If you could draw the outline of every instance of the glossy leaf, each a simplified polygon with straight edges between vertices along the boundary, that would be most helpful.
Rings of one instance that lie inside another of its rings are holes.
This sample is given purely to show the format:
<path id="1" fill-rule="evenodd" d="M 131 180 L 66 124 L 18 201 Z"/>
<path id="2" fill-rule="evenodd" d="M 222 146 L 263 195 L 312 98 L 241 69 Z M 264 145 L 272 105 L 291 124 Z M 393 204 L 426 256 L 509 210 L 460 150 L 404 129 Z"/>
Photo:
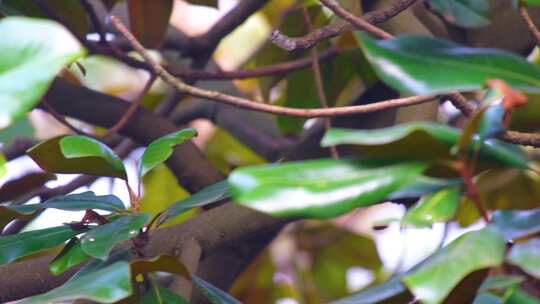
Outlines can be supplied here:
<path id="1" fill-rule="evenodd" d="M 396 296 L 403 293 L 407 292 L 406 286 L 401 282 L 399 277 L 395 277 L 383 283 L 366 289 L 350 296 L 336 301 L 332 302 L 332 304 L 356 304 L 360 303 L 371 304 L 381 303 L 382 301 Z"/>
<path id="2" fill-rule="evenodd" d="M 128 8 L 131 30 L 136 37 L 146 46 L 152 48 L 158 48 L 161 44 L 169 24 L 169 20 L 171 16 L 173 5 L 173 0 L 155 0 L 151 1 L 143 0 L 128 0 Z"/>
<path id="3" fill-rule="evenodd" d="M 473 28 L 485 26 L 489 24 L 489 2 L 486 0 L 429 0 L 430 7 L 441 15 L 449 22 L 462 27 Z"/>
<path id="4" fill-rule="evenodd" d="M 540 209 L 535 209 L 531 210 L 499 210 L 493 213 L 492 220 L 492 224 L 496 226 L 503 234 L 507 240 L 512 240 L 534 234 L 540 232 Z"/>
<path id="5" fill-rule="evenodd" d="M 166 222 L 168 219 L 173 218 L 193 208 L 204 206 L 212 203 L 217 202 L 230 197 L 229 188 L 229 183 L 225 180 L 206 187 L 194 194 L 185 199 L 173 204 L 168 208 L 164 212 L 160 217 L 159 222 L 160 224 Z"/>
<path id="6" fill-rule="evenodd" d="M 35 19 L 23 17 L 7 17 L 0 20 L 0 34 L 2 38 L 0 42 L 0 92 L 0 107 L 2 111 L 0 118 L 0 128 L 6 127 L 14 120 L 21 117 L 36 104 L 45 93 L 56 74 L 66 65 L 83 56 L 85 51 L 77 40 L 62 26 L 52 21 Z"/>
<path id="7" fill-rule="evenodd" d="M 520 288 L 515 288 L 508 297 L 505 303 L 506 304 L 539 304 L 540 302 L 538 298 L 528 294 Z"/>
<path id="8" fill-rule="evenodd" d="M 55 275 L 59 275 L 67 270 L 72 267 L 80 264 L 90 258 L 82 249 L 79 238 L 72 238 L 65 246 L 61 252 L 49 263 L 49 271 Z"/>
<path id="9" fill-rule="evenodd" d="M 127 178 L 123 163 L 109 147 L 94 139 L 83 136 L 73 135 L 71 136 L 61 136 L 42 142 L 28 150 L 27 153 L 41 168 L 49 172 L 58 173 L 79 173 L 100 176 L 107 176 L 125 179 Z"/>
<path id="10" fill-rule="evenodd" d="M 413 162 L 374 167 L 375 163 L 351 160 L 324 160 L 320 160 L 241 168 L 236 170 L 229 176 L 229 182 L 234 199 L 241 204 L 254 209 L 277 216 L 296 216 L 312 218 L 329 218 L 337 216 L 359 207 L 372 205 L 383 201 L 393 192 L 408 184 L 426 168 L 426 164 L 419 162 Z"/>
<path id="11" fill-rule="evenodd" d="M 139 303 L 142 304 L 190 304 L 187 300 L 168 289 L 158 286 L 154 286 L 146 292 L 144 296 L 140 299 Z"/>
<path id="12" fill-rule="evenodd" d="M 196 276 L 192 276 L 192 282 L 203 295 L 213 304 L 240 304 L 240 302 L 228 294 L 209 283 L 200 278 Z"/>
<path id="13" fill-rule="evenodd" d="M 453 187 L 443 189 L 435 193 L 423 197 L 418 203 L 408 210 L 402 221 L 403 224 L 416 226 L 417 227 L 430 227 L 437 222 L 445 222 L 451 220 L 455 215 L 458 209 L 458 205 L 460 197 L 460 192 L 459 188 Z"/>
<path id="14" fill-rule="evenodd" d="M 149 214 L 137 214 L 124 216 L 110 223 L 98 226 L 85 234 L 81 239 L 82 248 L 87 254 L 100 259 L 106 259 L 110 252 L 117 243 L 127 240 L 137 235 L 140 229 L 147 223 L 150 218 Z"/>
<path id="15" fill-rule="evenodd" d="M 479 292 L 491 291 L 506 290 L 507 288 L 515 286 L 521 284 L 525 280 L 522 276 L 508 275 L 499 275 L 493 276 L 487 278 L 482 284 L 479 289 Z"/>
<path id="16" fill-rule="evenodd" d="M 388 85 L 401 92 L 409 94 L 421 94 L 448 93 L 454 91 L 474 91 L 482 88 L 488 79 L 501 79 L 516 89 L 531 93 L 540 92 L 540 69 L 519 56 L 500 50 L 495 49 L 463 47 L 448 41 L 424 36 L 403 36 L 389 40 L 376 41 L 364 33 L 358 32 L 357 37 L 368 59 L 381 79 Z"/>
<path id="17" fill-rule="evenodd" d="M 487 293 L 481 293 L 475 298 L 473 303 L 471 304 L 503 304 L 505 300 L 500 297 L 490 293 L 485 292 Z"/>
<path id="18" fill-rule="evenodd" d="M 192 128 L 187 128 L 164 136 L 150 143 L 144 152 L 141 159 L 139 171 L 139 176 L 142 177 L 149 171 L 158 165 L 166 161 L 173 152 L 173 147 L 183 143 L 197 135 L 197 130 Z"/>
<path id="19" fill-rule="evenodd" d="M 527 273 L 540 279 L 540 239 L 532 239 L 523 243 L 518 243 L 513 246 L 510 251 L 507 257 L 507 261 L 510 263 L 520 267 L 522 269 Z"/>
<path id="20" fill-rule="evenodd" d="M 113 251 L 106 260 L 95 259 L 91 260 L 83 266 L 69 279 L 70 281 L 74 280 L 78 280 L 79 278 L 95 272 L 114 264 L 121 261 L 128 261 L 132 258 L 132 254 L 129 248 L 121 248 L 121 249 Z"/>
<path id="21" fill-rule="evenodd" d="M 419 301 L 423 303 L 440 303 L 461 280 L 474 271 L 489 267 L 498 266 L 502 261 L 504 256 L 505 244 L 504 239 L 497 229 L 488 227 L 480 230 L 466 233 L 455 240 L 438 253 L 427 263 L 414 272 L 404 277 L 403 281 Z"/>
<path id="22" fill-rule="evenodd" d="M 52 248 L 61 244 L 80 233 L 67 226 L 56 227 L 25 232 L 4 236 L 0 236 L 0 263 L 2 265 L 9 263 L 20 257 L 26 256 L 46 249 Z"/>
<path id="23" fill-rule="evenodd" d="M 124 210 L 125 208 L 122 202 L 118 197 L 111 195 L 96 196 L 91 190 L 80 194 L 73 194 L 62 196 L 57 196 L 42 203 L 25 205 L 13 205 L 4 207 L 0 207 L 0 211 L 4 208 L 23 214 L 30 214 L 42 209 L 52 208 L 70 211 L 80 211 L 88 209 L 95 209 L 116 212 Z"/>
<path id="24" fill-rule="evenodd" d="M 7 127 L 1 130 L 0 131 L 0 143 L 7 145 L 14 144 L 15 141 L 20 138 L 33 138 L 35 134 L 35 131 L 27 115 L 20 118 L 14 121 Z"/>
<path id="25" fill-rule="evenodd" d="M 386 128 L 370 130 L 362 130 L 333 128 L 326 133 L 322 140 L 321 145 L 325 147 L 342 144 L 350 144 L 358 146 L 367 154 L 375 154 L 379 157 L 400 157 L 416 159 L 431 159 L 441 157 L 450 157 L 450 149 L 458 142 L 460 135 L 459 129 L 440 124 L 422 122 L 398 125 Z M 527 159 L 524 153 L 514 145 L 508 144 L 495 139 L 484 140 L 480 148 L 479 153 L 480 160 L 492 162 L 508 166 L 512 166 L 524 169 L 527 168 Z M 413 148 L 409 149 L 408 140 L 417 139 L 424 147 L 430 145 L 431 149 L 423 149 L 423 155 Z M 471 146 L 475 146 L 479 139 L 476 135 Z M 404 144 L 408 148 L 403 148 Z"/>
<path id="26" fill-rule="evenodd" d="M 449 187 L 453 187 L 458 186 L 462 184 L 462 179 L 447 179 L 435 178 L 423 175 L 419 175 L 410 183 L 396 191 L 392 193 L 389 197 L 390 200 L 406 198 L 415 198 L 438 191 L 444 188 Z"/>
<path id="27" fill-rule="evenodd" d="M 129 266 L 127 262 L 118 262 L 93 272 L 88 273 L 75 279 L 70 280 L 59 287 L 41 295 L 26 299 L 20 302 L 22 304 L 34 304 L 49 303 L 55 301 L 71 301 L 77 299 L 85 299 L 95 301 L 102 303 L 113 303 L 126 297 L 132 293 L 132 287 Z"/>

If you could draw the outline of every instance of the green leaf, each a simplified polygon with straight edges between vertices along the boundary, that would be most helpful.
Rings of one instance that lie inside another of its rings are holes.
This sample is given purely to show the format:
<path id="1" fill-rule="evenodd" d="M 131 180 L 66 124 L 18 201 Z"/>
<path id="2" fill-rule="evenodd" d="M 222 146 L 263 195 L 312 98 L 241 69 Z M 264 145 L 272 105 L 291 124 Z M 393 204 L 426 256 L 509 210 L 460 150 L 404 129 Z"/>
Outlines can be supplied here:
<path id="1" fill-rule="evenodd" d="M 364 154 L 375 155 L 380 158 L 385 157 L 397 157 L 413 159 L 422 159 L 445 158 L 451 157 L 450 150 L 458 141 L 460 136 L 460 130 L 446 125 L 425 122 L 398 125 L 386 128 L 370 130 L 363 130 L 332 128 L 324 136 L 321 143 L 322 147 L 327 147 L 342 144 L 350 144 L 358 146 Z M 488 139 L 483 141 L 479 151 L 480 160 L 487 161 L 508 166 L 512 166 L 524 169 L 527 168 L 527 157 L 517 146 L 505 143 L 496 139 Z M 477 146 L 479 140 L 478 136 L 474 136 L 470 148 Z M 415 149 L 412 143 L 421 146 L 421 150 Z M 424 149 L 427 145 L 431 149 Z"/>
<path id="2" fill-rule="evenodd" d="M 118 243 L 129 239 L 137 235 L 139 231 L 146 223 L 150 219 L 150 215 L 146 214 L 138 214 L 124 216 L 110 223 L 98 226 L 85 234 L 81 239 L 82 248 L 87 254 L 100 259 L 106 259 L 114 246 Z"/>
<path id="3" fill-rule="evenodd" d="M 372 304 L 381 303 L 382 301 L 393 297 L 406 292 L 407 290 L 404 284 L 400 281 L 400 277 L 395 277 L 381 284 L 368 288 L 350 296 L 336 301 L 332 302 L 332 304 Z"/>
<path id="4" fill-rule="evenodd" d="M 445 222 L 451 220 L 455 215 L 458 209 L 458 205 L 460 197 L 460 190 L 456 187 L 442 189 L 435 193 L 423 197 L 416 205 L 409 209 L 403 219 L 402 223 L 419 227 L 430 227 L 437 222 Z"/>
<path id="5" fill-rule="evenodd" d="M 26 205 L 15 205 L 0 207 L 0 211 L 4 208 L 23 214 L 32 214 L 38 210 L 50 208 L 72 211 L 79 211 L 89 209 L 96 209 L 114 212 L 118 212 L 125 209 L 124 205 L 120 199 L 113 195 L 96 196 L 92 190 L 78 194 L 73 194 L 62 196 L 57 196 L 42 203 Z"/>
<path id="6" fill-rule="evenodd" d="M 430 7 L 441 15 L 449 22 L 456 25 L 467 28 L 475 28 L 485 26 L 489 24 L 489 8 L 490 10 L 489 2 L 485 0 L 429 0 Z"/>
<path id="7" fill-rule="evenodd" d="M 478 130 L 479 137 L 483 139 L 493 137 L 505 131 L 504 122 L 505 111 L 503 103 L 504 94 L 500 90 L 492 89 L 488 89 L 483 98 L 482 103 L 488 108 L 483 111 L 481 120 L 478 126 Z"/>
<path id="8" fill-rule="evenodd" d="M 129 248 L 122 248 L 112 252 L 106 260 L 94 259 L 90 261 L 80 268 L 69 280 L 76 280 L 79 278 L 95 272 L 107 267 L 120 261 L 128 261 L 132 258 L 132 254 Z"/>
<path id="9" fill-rule="evenodd" d="M 532 276 L 540 278 L 540 239 L 532 239 L 528 241 L 523 243 L 518 243 L 513 246 L 507 256 L 507 261 L 512 264 L 516 265 Z"/>
<path id="10" fill-rule="evenodd" d="M 154 286 L 149 290 L 145 294 L 140 300 L 139 304 L 189 304 L 189 301 L 188 301 L 179 295 L 176 294 L 169 289 L 158 286 Z"/>
<path id="11" fill-rule="evenodd" d="M 390 201 L 391 200 L 406 198 L 415 198 L 438 191 L 444 188 L 458 186 L 462 184 L 462 179 L 447 179 L 435 178 L 423 175 L 418 175 L 412 182 L 396 191 L 392 193 L 389 197 Z"/>
<path id="12" fill-rule="evenodd" d="M 504 302 L 504 300 L 502 298 L 490 293 L 481 293 L 475 298 L 473 304 L 503 304 Z"/>
<path id="13" fill-rule="evenodd" d="M 150 259 L 143 259 L 131 260 L 130 265 L 131 271 L 134 277 L 140 274 L 145 274 L 153 272 L 164 272 L 178 275 L 182 276 L 187 279 L 190 279 L 191 276 L 188 269 L 186 267 L 178 258 L 170 255 L 161 255 Z"/>
<path id="14" fill-rule="evenodd" d="M 86 174 L 98 176 L 105 176 L 116 177 L 127 180 L 127 176 L 122 162 L 108 146 L 94 139 L 84 136 L 72 135 L 53 138 L 38 144 L 27 151 L 27 153 L 41 168 L 49 172 L 57 173 Z"/>
<path id="15" fill-rule="evenodd" d="M 359 207 L 372 205 L 383 201 L 393 192 L 409 183 L 426 168 L 426 164 L 421 162 L 411 162 L 375 167 L 376 163 L 356 160 L 330 160 L 325 159 L 320 160 L 241 168 L 234 171 L 229 178 L 229 182 L 234 199 L 241 204 L 254 209 L 277 216 L 295 216 L 313 218 L 329 218 L 337 216 Z"/>
<path id="16" fill-rule="evenodd" d="M 156 0 L 152 1 L 140 0 L 128 0 L 128 8 L 131 30 L 136 37 L 146 46 L 152 48 L 158 48 L 161 44 L 167 30 L 173 7 L 173 0 Z"/>
<path id="17" fill-rule="evenodd" d="M 60 226 L 46 229 L 37 230 L 4 236 L 0 236 L 0 257 L 0 265 L 4 265 L 11 262 L 20 257 L 26 256 L 39 251 L 55 247 L 61 244 L 80 233 L 67 226 Z"/>
<path id="18" fill-rule="evenodd" d="M 49 303 L 55 301 L 71 301 L 77 299 L 85 299 L 95 301 L 102 303 L 113 303 L 126 297 L 132 293 L 132 289 L 130 271 L 128 263 L 121 261 L 103 268 L 68 281 L 59 287 L 44 294 L 28 298 L 20 302 L 22 304 L 32 304 Z"/>
<path id="19" fill-rule="evenodd" d="M 524 291 L 520 288 L 515 288 L 509 296 L 505 304 L 539 304 L 540 300 L 537 298 L 530 295 Z"/>
<path id="20" fill-rule="evenodd" d="M 212 203 L 217 202 L 230 197 L 229 189 L 229 185 L 227 180 L 222 181 L 206 187 L 194 194 L 185 199 L 173 204 L 165 210 L 158 221 L 161 224 L 167 221 L 168 219 L 173 218 L 193 208 L 204 206 Z"/>
<path id="21" fill-rule="evenodd" d="M 378 41 L 371 38 L 365 33 L 357 32 L 356 35 L 368 59 L 381 79 L 388 85 L 401 92 L 409 94 L 421 94 L 448 93 L 454 91 L 473 91 L 483 88 L 486 81 L 490 79 L 501 79 L 516 89 L 532 93 L 540 93 L 540 69 L 519 56 L 500 50 L 495 49 L 463 47 L 448 41 L 424 36 L 401 36 L 395 39 Z"/>
<path id="22" fill-rule="evenodd" d="M 479 230 L 466 233 L 459 237 L 439 252 L 427 263 L 414 272 L 404 277 L 403 281 L 419 301 L 423 303 L 441 303 L 454 287 L 464 278 L 469 274 L 477 270 L 498 265 L 502 262 L 504 256 L 505 244 L 504 240 L 498 230 L 490 227 Z"/>
<path id="23" fill-rule="evenodd" d="M 7 172 L 6 165 L 6 160 L 4 155 L 0 152 L 0 177 L 1 177 Z"/>
<path id="24" fill-rule="evenodd" d="M 31 123 L 28 117 L 23 116 L 23 117 L 16 120 L 8 127 L 0 130 L 0 143 L 7 145 L 13 144 L 16 139 L 21 138 L 34 138 L 34 128 Z"/>
<path id="25" fill-rule="evenodd" d="M 150 143 L 144 152 L 141 159 L 139 171 L 139 176 L 142 177 L 153 168 L 167 160 L 173 152 L 173 147 L 181 144 L 197 135 L 197 130 L 193 128 L 187 128 L 164 136 Z"/>
<path id="26" fill-rule="evenodd" d="M 507 240 L 512 240 L 534 234 L 540 232 L 540 208 L 536 209 L 530 210 L 499 210 L 493 213 L 491 223 L 499 229 Z"/>
<path id="27" fill-rule="evenodd" d="M 482 284 L 479 289 L 479 292 L 495 291 L 506 290 L 507 288 L 515 286 L 521 284 L 525 280 L 522 276 L 508 275 L 498 275 L 496 276 L 488 277 Z"/>
<path id="28" fill-rule="evenodd" d="M 5 127 L 15 120 L 21 117 L 36 104 L 45 93 L 56 74 L 66 65 L 83 56 L 85 51 L 77 40 L 62 26 L 52 21 L 20 17 L 7 17 L 0 20 L 0 34 L 2 38 L 0 42 L 0 107 L 2 111 L 0 118 L 0 128 Z"/>
<path id="29" fill-rule="evenodd" d="M 49 271 L 55 275 L 59 275 L 67 270 L 72 267 L 80 264 L 90 258 L 82 249 L 79 238 L 72 238 L 65 246 L 61 252 L 49 263 Z"/>
<path id="30" fill-rule="evenodd" d="M 196 276 L 192 276 L 192 281 L 199 291 L 213 304 L 240 304 L 240 302 L 228 294 L 209 283 L 200 278 Z"/>

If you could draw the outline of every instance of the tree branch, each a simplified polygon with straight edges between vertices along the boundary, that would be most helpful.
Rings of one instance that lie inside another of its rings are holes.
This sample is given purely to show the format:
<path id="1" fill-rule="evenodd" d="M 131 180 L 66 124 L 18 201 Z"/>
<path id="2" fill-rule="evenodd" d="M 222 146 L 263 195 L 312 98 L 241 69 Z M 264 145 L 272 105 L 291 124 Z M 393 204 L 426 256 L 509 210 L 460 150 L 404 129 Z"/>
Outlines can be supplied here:
<path id="1" fill-rule="evenodd" d="M 352 30 L 353 26 L 351 24 L 344 22 L 336 22 L 336 23 L 325 26 L 315 30 L 301 37 L 289 37 L 276 30 L 271 34 L 270 41 L 271 41 L 278 46 L 288 51 L 303 49 L 309 49 L 319 42 L 339 35 Z M 367 22 L 373 25 L 376 25 L 384 22 L 394 17 L 415 3 L 415 0 L 397 0 L 391 5 L 383 9 L 364 14 L 362 18 Z"/>
<path id="2" fill-rule="evenodd" d="M 389 39 L 393 37 L 392 35 L 381 29 L 375 26 L 371 23 L 359 17 L 358 17 L 341 7 L 339 3 L 335 0 L 320 0 L 324 5 L 331 10 L 337 15 L 348 22 L 353 25 L 358 29 L 365 31 L 377 37 L 385 39 Z"/>
<path id="3" fill-rule="evenodd" d="M 540 134 L 536 133 L 528 133 L 513 131 L 507 131 L 499 136 L 499 138 L 510 143 L 512 143 L 524 146 L 540 147 Z M 471 104 L 467 100 L 463 95 L 459 93 L 454 93 L 446 97 L 451 101 L 451 103 L 462 112 L 464 116 L 468 116 L 472 115 L 476 108 Z"/>
<path id="4" fill-rule="evenodd" d="M 534 23 L 525 6 L 521 5 L 519 8 L 519 13 L 529 29 L 529 30 L 535 39 L 538 46 L 540 46 L 540 32 L 536 25 Z"/>
<path id="5" fill-rule="evenodd" d="M 330 117 L 373 112 L 383 110 L 428 102 L 433 100 L 435 96 L 415 96 L 384 101 L 374 104 L 331 108 L 327 109 L 298 109 L 266 104 L 260 103 L 244 98 L 229 95 L 215 91 L 204 90 L 190 85 L 181 81 L 170 74 L 158 63 L 152 58 L 144 48 L 121 22 L 118 18 L 112 16 L 111 19 L 117 28 L 130 42 L 137 51 L 152 68 L 155 74 L 159 75 L 164 81 L 179 91 L 194 96 L 232 105 L 238 107 L 263 112 L 281 115 L 311 118 L 318 117 Z"/>
<path id="6" fill-rule="evenodd" d="M 92 124 L 108 127 L 114 125 L 127 110 L 129 103 L 118 98 L 96 92 L 83 87 L 78 87 L 61 80 L 56 80 L 51 87 L 46 97 L 50 105 L 63 115 L 74 117 Z M 208 185 L 223 179 L 223 175 L 214 168 L 194 144 L 189 141 L 175 148 L 173 155 L 169 159 L 168 164 L 183 186 L 189 191 L 193 193 Z M 176 126 L 167 120 L 156 115 L 144 109 L 139 108 L 135 112 L 128 123 L 120 132 L 144 145 L 148 144 L 153 140 L 177 130 Z"/>

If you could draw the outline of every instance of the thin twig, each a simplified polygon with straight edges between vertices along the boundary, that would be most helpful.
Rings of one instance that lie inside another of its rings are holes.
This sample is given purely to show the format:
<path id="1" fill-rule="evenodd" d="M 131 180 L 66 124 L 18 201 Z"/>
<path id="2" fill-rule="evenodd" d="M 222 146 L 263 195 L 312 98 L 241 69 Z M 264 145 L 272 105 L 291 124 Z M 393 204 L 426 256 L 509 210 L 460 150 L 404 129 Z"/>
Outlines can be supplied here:
<path id="1" fill-rule="evenodd" d="M 152 68 L 155 73 L 161 77 L 164 81 L 178 90 L 187 94 L 198 97 L 216 101 L 247 109 L 275 114 L 282 115 L 310 118 L 319 117 L 330 117 L 366 113 L 388 109 L 424 103 L 433 100 L 436 96 L 417 96 L 388 100 L 372 104 L 355 106 L 340 107 L 325 109 L 300 109 L 271 105 L 260 103 L 244 98 L 229 95 L 215 91 L 204 90 L 187 84 L 177 79 L 169 73 L 158 63 L 152 58 L 144 48 L 129 31 L 123 23 L 117 18 L 111 15 L 111 20 L 119 32 L 123 34 L 137 51 Z"/>
<path id="2" fill-rule="evenodd" d="M 351 24 L 344 22 L 338 22 L 321 27 L 312 31 L 308 34 L 301 37 L 289 37 L 276 30 L 272 34 L 270 38 L 271 42 L 284 49 L 290 51 L 302 49 L 307 49 L 312 47 L 321 41 L 334 37 L 354 29 Z M 367 13 L 362 16 L 365 21 L 371 24 L 376 25 L 384 22 L 394 17 L 414 4 L 416 0 L 397 0 L 389 6 L 382 9 Z"/>
<path id="3" fill-rule="evenodd" d="M 55 119 L 67 127 L 75 133 L 81 135 L 89 136 L 90 137 L 94 137 L 94 136 L 76 127 L 65 119 L 65 117 L 61 115 L 53 108 L 48 103 L 45 98 L 42 98 L 41 103 L 45 108 L 48 113 L 52 115 Z"/>
<path id="4" fill-rule="evenodd" d="M 536 25 L 534 23 L 525 6 L 521 5 L 519 8 L 519 12 L 521 16 L 526 24 L 529 30 L 535 39 L 538 46 L 540 46 L 540 32 Z"/>
<path id="5" fill-rule="evenodd" d="M 110 135 L 118 132 L 122 129 L 132 116 L 141 104 L 144 97 L 150 89 L 155 81 L 157 77 L 155 74 L 151 74 L 149 79 L 141 91 L 137 96 L 132 102 L 130 106 L 121 118 L 117 122 L 117 123 L 108 130 L 102 137 L 106 138 Z"/>
<path id="6" fill-rule="evenodd" d="M 341 6 L 336 0 L 320 0 L 325 6 L 331 10 L 337 15 L 352 24 L 358 29 L 365 31 L 377 37 L 385 39 L 389 39 L 393 37 L 392 35 L 385 31 L 379 28 L 367 21 L 361 18 L 354 15 L 343 8 Z"/>
<path id="7" fill-rule="evenodd" d="M 321 75 L 319 60 L 319 56 L 318 51 L 316 46 L 311 49 L 312 70 L 313 69 L 314 78 L 316 89 L 320 104 L 322 108 L 329 108 L 328 104 Z M 304 5 L 302 11 L 305 23 L 308 30 L 310 33 L 313 29 L 313 27 L 308 11 Z M 333 159 L 339 159 L 339 155 L 336 146 L 329 146 L 330 152 Z M 331 118 L 324 118 L 324 122 L 326 131 L 331 129 Z"/>
<path id="8" fill-rule="evenodd" d="M 507 131 L 497 137 L 507 142 L 525 146 L 540 147 L 540 134 L 536 133 L 528 133 L 513 131 Z M 452 104 L 461 111 L 464 116 L 468 117 L 475 111 L 475 107 L 470 103 L 467 100 L 462 94 L 456 92 L 448 96 L 443 96 L 443 98 L 449 99 Z"/>

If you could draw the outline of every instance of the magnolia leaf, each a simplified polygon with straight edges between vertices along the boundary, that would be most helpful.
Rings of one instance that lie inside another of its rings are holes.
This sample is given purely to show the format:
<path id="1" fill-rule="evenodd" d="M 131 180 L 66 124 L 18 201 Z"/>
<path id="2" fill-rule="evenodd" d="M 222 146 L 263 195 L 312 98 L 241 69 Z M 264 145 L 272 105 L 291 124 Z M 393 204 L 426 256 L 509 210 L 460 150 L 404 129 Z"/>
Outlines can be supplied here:
<path id="1" fill-rule="evenodd" d="M 516 244 L 511 248 L 507 258 L 508 262 L 521 268 L 527 273 L 537 278 L 540 278 L 540 239 L 532 239 L 526 242 Z"/>
<path id="2" fill-rule="evenodd" d="M 240 304 L 240 302 L 228 294 L 209 283 L 200 278 L 196 276 L 192 276 L 192 282 L 203 295 L 213 304 Z"/>
<path id="3" fill-rule="evenodd" d="M 124 216 L 110 223 L 99 226 L 91 230 L 81 237 L 81 243 L 82 249 L 89 255 L 103 260 L 107 258 L 110 252 L 117 243 L 124 241 L 136 236 L 141 228 L 147 223 L 151 216 L 147 214 L 137 214 Z"/>
<path id="4" fill-rule="evenodd" d="M 505 248 L 505 243 L 503 238 L 499 231 L 491 226 L 483 229 L 466 233 L 455 240 L 439 252 L 435 254 L 433 258 L 413 272 L 405 276 L 402 280 L 419 301 L 423 303 L 441 303 L 456 285 L 469 274 L 477 270 L 489 267 L 497 266 L 503 261 Z"/>
<path id="5" fill-rule="evenodd" d="M 94 139 L 85 136 L 73 135 L 68 136 L 61 136 L 42 142 L 28 150 L 27 153 L 41 168 L 49 172 L 58 173 L 79 173 L 100 176 L 107 176 L 127 179 L 127 177 L 123 163 L 109 147 L 102 143 Z"/>
<path id="6" fill-rule="evenodd" d="M 192 195 L 187 198 L 176 203 L 167 208 L 164 212 L 160 217 L 159 222 L 160 224 L 166 222 L 168 219 L 173 218 L 193 208 L 204 206 L 212 203 L 220 201 L 229 197 L 230 195 L 229 190 L 229 186 L 227 180 L 225 180 L 206 187 L 202 189 L 198 192 Z"/>
<path id="7" fill-rule="evenodd" d="M 396 157 L 414 159 L 428 159 L 453 157 L 450 152 L 452 147 L 458 143 L 460 136 L 460 130 L 446 125 L 425 122 L 398 125 L 380 129 L 364 130 L 332 128 L 324 136 L 321 143 L 322 147 L 327 147 L 342 144 L 349 144 L 357 146 L 365 154 L 381 157 Z M 526 156 L 523 151 L 516 146 L 494 139 L 483 140 L 478 153 L 479 160 L 524 169 L 528 167 Z M 478 136 L 473 136 L 469 149 L 477 146 L 480 140 Z M 411 144 L 420 145 L 422 152 L 414 148 Z M 423 149 L 428 145 L 431 149 Z"/>
<path id="8" fill-rule="evenodd" d="M 22 304 L 39 304 L 60 301 L 70 301 L 78 299 L 85 299 L 99 302 L 100 303 L 113 303 L 130 295 L 132 292 L 131 278 L 129 266 L 127 262 L 120 261 L 108 266 L 70 280 L 64 284 L 44 294 L 28 298 L 20 302 Z"/>
<path id="9" fill-rule="evenodd" d="M 540 209 L 534 209 L 530 210 L 498 210 L 492 214 L 492 224 L 499 229 L 507 240 L 512 240 L 535 234 L 540 232 Z"/>
<path id="10" fill-rule="evenodd" d="M 61 226 L 56 227 L 25 232 L 4 236 L 0 236 L 0 257 L 0 266 L 11 262 L 20 257 L 26 256 L 46 249 L 52 248 L 61 244 L 80 233 L 71 229 L 69 226 Z"/>
<path id="11" fill-rule="evenodd" d="M 451 220 L 455 215 L 458 209 L 458 205 L 460 197 L 460 190 L 456 187 L 442 189 L 435 193 L 423 197 L 418 203 L 408 210 L 402 221 L 403 224 L 416 226 L 417 227 L 430 227 L 437 222 L 445 222 Z"/>
<path id="12" fill-rule="evenodd" d="M 375 204 L 384 201 L 393 192 L 408 184 L 426 168 L 426 164 L 419 162 L 409 162 L 387 165 L 357 160 L 326 160 L 321 160 L 298 162 L 241 168 L 234 171 L 229 177 L 229 182 L 233 196 L 236 202 L 248 207 L 277 216 L 320 218 L 330 218 L 343 214 L 356 208 Z"/>
<path id="13" fill-rule="evenodd" d="M 192 128 L 188 128 L 164 136 L 150 143 L 144 152 L 141 159 L 139 170 L 139 176 L 142 177 L 150 170 L 167 160 L 173 152 L 173 147 L 181 144 L 197 135 L 196 129 Z"/>
<path id="14" fill-rule="evenodd" d="M 91 190 L 83 193 L 61 196 L 57 196 L 42 203 L 25 205 L 0 206 L 0 213 L 3 207 L 22 214 L 31 214 L 39 210 L 50 208 L 72 211 L 80 211 L 88 209 L 96 209 L 114 212 L 119 212 L 125 209 L 124 205 L 120 199 L 113 195 L 96 196 Z"/>
<path id="15" fill-rule="evenodd" d="M 59 24 L 53 21 L 23 17 L 7 17 L 0 20 L 0 55 L 0 105 L 0 128 L 6 127 L 13 121 L 21 117 L 28 111 L 35 106 L 47 90 L 57 73 L 66 65 L 83 56 L 85 51 L 78 41 L 69 31 Z"/>
<path id="16" fill-rule="evenodd" d="M 54 275 L 58 275 L 64 272 L 70 268 L 74 266 L 78 265 L 90 258 L 82 249 L 79 238 L 72 238 L 65 246 L 61 252 L 49 263 L 49 269 Z"/>
<path id="17" fill-rule="evenodd" d="M 489 12 L 490 6 L 488 0 L 429 0 L 428 2 L 433 10 L 439 13 L 449 22 L 456 25 L 467 28 L 475 28 L 485 26 L 489 24 Z"/>
<path id="18" fill-rule="evenodd" d="M 531 93 L 540 93 L 540 68 L 511 53 L 496 49 L 463 47 L 446 40 L 424 36 L 402 36 L 389 40 L 376 41 L 363 32 L 357 32 L 356 36 L 379 77 L 388 85 L 401 92 L 409 94 L 422 94 L 449 93 L 455 91 L 473 91 L 483 88 L 487 80 L 494 79 L 500 79 L 516 89 Z"/>

